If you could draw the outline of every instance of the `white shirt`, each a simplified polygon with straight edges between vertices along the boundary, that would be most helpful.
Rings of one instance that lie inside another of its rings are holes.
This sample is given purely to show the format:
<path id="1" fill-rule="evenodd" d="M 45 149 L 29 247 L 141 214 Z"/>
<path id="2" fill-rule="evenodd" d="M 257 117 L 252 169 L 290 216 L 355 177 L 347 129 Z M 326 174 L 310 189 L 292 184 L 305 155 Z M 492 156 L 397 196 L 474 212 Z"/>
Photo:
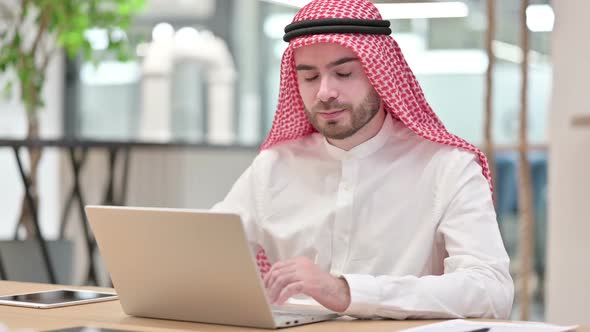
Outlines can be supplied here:
<path id="1" fill-rule="evenodd" d="M 400 122 L 388 116 L 377 136 L 346 152 L 330 144 L 318 133 L 283 143 L 261 152 L 234 185 L 226 198 L 215 206 L 214 210 L 231 211 L 241 215 L 249 239 L 264 247 L 271 262 L 305 255 L 331 274 L 344 277 L 350 286 L 351 304 L 343 314 L 362 318 L 384 317 L 397 319 L 479 317 L 507 318 L 511 310 L 514 290 L 509 270 L 509 260 L 501 239 L 489 187 L 474 154 L 425 140 L 415 134 Z"/>

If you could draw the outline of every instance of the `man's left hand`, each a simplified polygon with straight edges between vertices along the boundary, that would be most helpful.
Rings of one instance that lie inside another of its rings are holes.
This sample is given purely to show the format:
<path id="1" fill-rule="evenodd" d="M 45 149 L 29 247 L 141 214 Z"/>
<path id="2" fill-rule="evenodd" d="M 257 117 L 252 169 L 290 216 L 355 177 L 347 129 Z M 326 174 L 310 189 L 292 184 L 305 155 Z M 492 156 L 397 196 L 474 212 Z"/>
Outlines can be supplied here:
<path id="1" fill-rule="evenodd" d="M 304 294 L 313 298 L 323 306 L 335 312 L 342 312 L 346 310 L 350 303 L 350 291 L 347 282 L 342 278 L 337 278 L 322 270 L 315 264 L 306 257 L 299 257 L 291 259 L 274 263 L 271 269 L 264 277 L 264 283 L 271 303 L 281 305 L 289 298 L 298 294 Z"/>

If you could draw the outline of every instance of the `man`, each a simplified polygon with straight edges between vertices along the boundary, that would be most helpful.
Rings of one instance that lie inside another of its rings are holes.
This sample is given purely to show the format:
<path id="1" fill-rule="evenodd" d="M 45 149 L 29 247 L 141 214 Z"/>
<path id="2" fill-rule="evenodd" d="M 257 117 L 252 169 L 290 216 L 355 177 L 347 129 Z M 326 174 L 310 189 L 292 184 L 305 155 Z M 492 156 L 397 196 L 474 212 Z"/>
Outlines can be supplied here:
<path id="1" fill-rule="evenodd" d="M 294 295 L 307 295 L 330 310 L 356 317 L 423 318 L 478 317 L 507 318 L 510 312 L 513 298 L 513 283 L 508 271 L 509 259 L 501 241 L 492 200 L 490 174 L 485 156 L 474 146 L 447 132 L 426 101 L 398 46 L 390 36 L 389 21 L 382 21 L 377 9 L 368 1 L 315 0 L 301 9 L 285 31 L 289 45 L 283 56 L 279 102 L 272 128 L 257 157 L 235 184 L 225 199 L 213 209 L 235 211 L 242 216 L 249 239 L 259 244 L 274 263 L 263 277 L 271 302 L 281 304 Z"/>

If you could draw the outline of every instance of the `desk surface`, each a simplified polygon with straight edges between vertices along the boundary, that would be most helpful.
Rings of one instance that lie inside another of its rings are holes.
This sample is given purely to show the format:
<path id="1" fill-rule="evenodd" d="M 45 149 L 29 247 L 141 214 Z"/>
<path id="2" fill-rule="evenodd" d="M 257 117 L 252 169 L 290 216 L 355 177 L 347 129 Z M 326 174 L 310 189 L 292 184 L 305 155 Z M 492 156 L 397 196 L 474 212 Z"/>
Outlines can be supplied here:
<path id="1" fill-rule="evenodd" d="M 270 331 L 263 329 L 257 329 L 185 322 L 132 317 L 125 314 L 122 310 L 119 301 L 110 301 L 97 303 L 50 309 L 36 309 L 7 306 L 0 306 L 0 321 L 11 329 L 30 328 L 41 330 L 59 329 L 77 326 L 91 326 L 107 328 L 116 328 L 124 330 L 154 332 L 177 331 L 251 331 Z M 329 331 L 349 331 L 392 332 L 429 323 L 432 321 L 399 321 L 383 320 L 381 321 L 334 321 L 318 323 L 281 330 L 286 332 Z M 54 285 L 0 281 L 0 294 L 11 294 L 32 291 L 39 291 L 60 288 L 60 286 Z M 89 287 L 74 287 L 82 289 L 92 289 L 108 291 L 113 289 Z M 585 327 L 577 329 L 580 332 L 590 332 L 590 328 Z"/>

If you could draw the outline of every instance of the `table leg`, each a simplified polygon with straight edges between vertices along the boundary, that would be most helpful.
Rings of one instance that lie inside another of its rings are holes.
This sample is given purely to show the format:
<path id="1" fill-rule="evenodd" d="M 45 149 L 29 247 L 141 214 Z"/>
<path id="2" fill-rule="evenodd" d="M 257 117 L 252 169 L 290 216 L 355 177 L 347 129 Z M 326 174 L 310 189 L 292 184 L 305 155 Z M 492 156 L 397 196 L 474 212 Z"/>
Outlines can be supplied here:
<path id="1" fill-rule="evenodd" d="M 65 239 L 65 234 L 67 226 L 68 220 L 69 215 L 75 198 L 76 198 L 75 191 L 72 185 L 68 198 L 64 207 L 63 212 L 62 218 L 60 224 L 59 239 Z M 83 165 L 86 159 L 87 153 L 87 149 L 83 149 L 81 158 L 79 164 Z M 80 169 L 81 171 L 81 166 Z"/>
<path id="2" fill-rule="evenodd" d="M 130 149 L 131 148 L 128 147 L 124 148 L 124 159 L 123 170 L 122 185 L 121 192 L 120 201 L 119 201 L 121 205 L 125 205 L 126 203 L 126 199 L 128 187 L 128 176 L 130 164 Z"/>
<path id="3" fill-rule="evenodd" d="M 46 266 L 50 283 L 56 284 L 57 283 L 54 272 L 53 266 L 52 266 L 48 251 L 47 244 L 43 238 L 41 232 L 38 220 L 38 215 L 36 207 L 33 200 L 32 195 L 30 191 L 30 181 L 24 170 L 20 156 L 18 147 L 13 147 L 18 166 L 25 191 L 24 192 L 28 205 L 31 210 L 31 214 L 33 219 L 33 224 L 36 230 L 36 237 L 38 241 L 41 251 L 44 262 Z"/>
<path id="4" fill-rule="evenodd" d="M 7 280 L 7 276 L 5 272 L 3 261 L 1 255 L 0 256 L 0 279 Z"/>
<path id="5" fill-rule="evenodd" d="M 98 279 L 95 271 L 93 249 L 94 245 L 91 236 L 91 231 L 88 226 L 86 215 L 84 210 L 85 202 L 81 191 L 80 180 L 80 169 L 82 168 L 84 159 L 76 157 L 76 151 L 74 147 L 70 147 L 69 150 L 70 160 L 74 177 L 74 182 L 73 187 L 74 193 L 78 200 L 79 212 L 81 216 L 84 233 L 84 237 L 86 242 L 89 262 L 87 277 L 86 279 L 88 284 L 92 283 L 96 285 Z"/>
<path id="6" fill-rule="evenodd" d="M 103 201 L 103 205 L 117 205 L 116 203 L 114 190 L 115 174 L 115 169 L 118 152 L 117 148 L 113 147 L 108 150 L 109 155 L 107 188 L 105 194 Z"/>

